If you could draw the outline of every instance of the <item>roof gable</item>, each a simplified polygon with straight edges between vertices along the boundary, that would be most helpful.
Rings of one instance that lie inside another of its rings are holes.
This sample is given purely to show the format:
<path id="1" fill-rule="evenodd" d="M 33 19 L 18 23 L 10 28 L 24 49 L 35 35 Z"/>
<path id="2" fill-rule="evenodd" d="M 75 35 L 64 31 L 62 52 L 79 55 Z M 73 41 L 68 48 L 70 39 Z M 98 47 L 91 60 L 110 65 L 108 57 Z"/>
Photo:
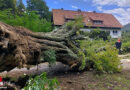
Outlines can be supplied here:
<path id="1" fill-rule="evenodd" d="M 102 13 L 90 12 L 73 11 L 68 10 L 54 9 L 52 10 L 53 16 L 53 21 L 54 25 L 61 25 L 65 24 L 65 19 L 74 19 L 78 16 L 81 16 L 82 15 L 84 19 L 85 26 L 89 26 L 87 25 L 94 27 L 105 27 L 118 28 L 122 28 L 122 26 L 118 20 L 111 14 Z M 100 24 L 95 24 L 92 22 L 93 20 L 101 21 L 104 23 Z"/>

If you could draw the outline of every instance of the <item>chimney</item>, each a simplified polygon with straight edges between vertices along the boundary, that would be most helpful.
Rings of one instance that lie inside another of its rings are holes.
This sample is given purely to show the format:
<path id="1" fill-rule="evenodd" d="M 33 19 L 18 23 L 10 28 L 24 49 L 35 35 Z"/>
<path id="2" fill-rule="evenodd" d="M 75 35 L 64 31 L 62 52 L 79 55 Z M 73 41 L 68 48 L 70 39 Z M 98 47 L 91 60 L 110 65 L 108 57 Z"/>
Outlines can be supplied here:
<path id="1" fill-rule="evenodd" d="M 81 12 L 81 9 L 76 10 L 79 12 Z"/>
<path id="2" fill-rule="evenodd" d="M 96 11 L 93 11 L 93 13 L 96 13 Z"/>

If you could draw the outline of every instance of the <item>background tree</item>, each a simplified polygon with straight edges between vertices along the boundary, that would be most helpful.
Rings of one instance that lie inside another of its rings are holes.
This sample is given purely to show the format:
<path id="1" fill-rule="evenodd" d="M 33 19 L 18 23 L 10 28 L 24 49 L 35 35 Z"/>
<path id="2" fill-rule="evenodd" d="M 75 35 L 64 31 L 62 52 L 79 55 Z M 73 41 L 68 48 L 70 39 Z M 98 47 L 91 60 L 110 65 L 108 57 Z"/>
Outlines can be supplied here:
<path id="1" fill-rule="evenodd" d="M 23 0 L 18 0 L 17 2 L 18 14 L 21 15 L 23 14 L 21 13 L 24 13 L 26 9 L 23 3 Z"/>
<path id="2" fill-rule="evenodd" d="M 17 0 L 0 0 L 0 10 L 8 9 L 12 9 L 13 13 L 16 13 L 17 8 L 16 4 Z"/>
<path id="3" fill-rule="evenodd" d="M 37 13 L 38 14 L 39 14 L 41 18 L 44 18 L 49 21 L 51 20 L 51 12 L 50 14 L 49 9 L 44 0 L 27 0 L 27 10 L 30 11 L 36 11 Z"/>
<path id="4" fill-rule="evenodd" d="M 0 0 L 0 10 L 2 10 L 6 7 L 5 0 Z"/>

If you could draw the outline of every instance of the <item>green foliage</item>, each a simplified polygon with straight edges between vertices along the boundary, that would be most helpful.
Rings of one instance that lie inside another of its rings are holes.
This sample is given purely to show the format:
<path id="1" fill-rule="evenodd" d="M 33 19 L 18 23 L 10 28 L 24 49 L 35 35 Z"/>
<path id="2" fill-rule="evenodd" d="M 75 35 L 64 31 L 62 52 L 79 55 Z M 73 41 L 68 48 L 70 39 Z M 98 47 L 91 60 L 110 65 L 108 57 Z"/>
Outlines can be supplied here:
<path id="1" fill-rule="evenodd" d="M 11 13 L 14 15 L 18 14 L 19 15 L 23 15 L 21 14 L 25 11 L 25 7 L 22 1 L 23 0 L 0 0 L 0 10 L 4 10 L 11 9 Z"/>
<path id="2" fill-rule="evenodd" d="M 101 40 L 95 40 L 91 41 L 80 41 L 81 48 L 85 50 L 86 52 L 85 56 L 87 61 L 88 68 L 93 68 L 96 72 L 107 73 L 111 73 L 120 72 L 121 70 L 120 61 L 118 57 L 118 53 L 116 49 L 113 47 L 107 42 L 105 42 Z M 98 51 L 98 49 L 101 47 L 105 47 L 105 50 Z M 97 51 L 99 52 L 96 52 Z"/>
<path id="3" fill-rule="evenodd" d="M 79 50 L 78 55 L 80 57 L 81 63 L 81 67 L 80 65 L 79 70 L 84 70 L 84 69 L 86 66 L 86 59 L 85 55 L 81 50 L 80 52 Z"/>
<path id="4" fill-rule="evenodd" d="M 17 1 L 15 0 L 0 0 L 0 10 L 10 9 L 11 8 L 13 12 L 14 13 L 15 13 L 17 8 L 16 5 Z"/>
<path id="5" fill-rule="evenodd" d="M 123 53 L 127 53 L 130 52 L 130 41 L 126 41 L 128 42 L 124 42 L 122 45 Z"/>
<path id="6" fill-rule="evenodd" d="M 75 45 L 71 43 L 71 44 L 73 51 L 76 51 L 74 52 L 78 55 L 79 59 L 79 62 L 81 62 L 81 64 L 79 68 L 80 71 L 84 70 L 86 66 L 86 58 L 84 53 L 82 49 L 81 50 L 75 46 Z M 79 43 L 81 41 L 78 40 L 75 42 Z"/>
<path id="7" fill-rule="evenodd" d="M 28 11 L 27 11 L 26 10 L 26 8 L 23 3 L 23 0 L 0 0 L 0 10 L 12 9 L 11 10 L 11 12 L 12 14 L 21 16 L 23 13 L 23 12 L 27 12 L 29 11 L 29 12 L 35 11 L 36 14 L 39 15 L 40 18 L 45 19 L 48 21 L 51 21 L 51 11 L 50 13 L 49 9 L 44 0 L 27 0 L 27 8 Z"/>
<path id="8" fill-rule="evenodd" d="M 0 0 L 0 10 L 2 10 L 6 7 L 5 0 Z"/>
<path id="9" fill-rule="evenodd" d="M 36 11 L 37 14 L 40 15 L 41 18 L 45 18 L 47 21 L 51 21 L 51 12 L 50 14 L 49 9 L 44 0 L 27 0 L 27 10 L 30 11 Z"/>
<path id="10" fill-rule="evenodd" d="M 74 29 L 80 30 L 78 29 L 83 28 L 84 24 L 83 26 L 83 17 L 81 16 L 77 17 L 76 17 L 75 21 L 70 21 L 66 23 L 66 27 L 69 29 L 76 28 Z"/>
<path id="11" fill-rule="evenodd" d="M 117 49 L 116 51 L 113 47 L 107 46 L 106 49 L 106 51 L 103 51 L 96 54 L 96 59 L 95 57 L 94 64 L 95 64 L 94 67 L 96 70 L 97 71 L 107 73 L 111 73 L 120 72 L 121 70 L 119 57 L 118 59 Z"/>
<path id="12" fill-rule="evenodd" d="M 22 26 L 27 28 L 33 31 L 34 32 L 48 32 L 52 30 L 51 15 L 50 11 L 49 13 L 49 9 L 46 5 L 45 1 L 41 0 L 26 0 L 28 1 L 27 5 L 28 11 L 26 11 L 26 8 L 23 3 L 23 0 L 0 0 L 0 21 L 1 21 L 13 26 Z"/>
<path id="13" fill-rule="evenodd" d="M 26 9 L 23 3 L 23 0 L 19 0 L 17 1 L 17 5 L 18 13 L 17 11 L 18 15 L 23 15 L 23 13 L 24 13 Z"/>
<path id="14" fill-rule="evenodd" d="M 27 28 L 33 31 L 34 32 L 48 32 L 52 30 L 51 22 L 49 22 L 45 19 L 39 19 L 39 16 L 34 13 L 36 12 L 23 13 L 23 15 L 22 16 L 14 15 L 12 14 L 10 10 L 3 10 L 5 11 L 0 11 L 0 21 L 2 21 L 10 25 L 15 26 L 22 26 Z"/>
<path id="15" fill-rule="evenodd" d="M 99 38 L 100 30 L 99 29 L 95 29 L 91 31 L 89 37 L 92 38 L 98 39 Z"/>
<path id="16" fill-rule="evenodd" d="M 122 41 L 125 42 L 130 41 L 130 32 L 122 32 Z"/>
<path id="17" fill-rule="evenodd" d="M 49 62 L 50 65 L 55 63 L 56 61 L 56 52 L 53 50 L 51 49 L 44 52 L 44 61 L 45 59 L 48 63 Z"/>
<path id="18" fill-rule="evenodd" d="M 70 21 L 66 23 L 67 29 L 71 29 L 70 30 L 72 29 L 75 22 L 74 21 Z"/>
<path id="19" fill-rule="evenodd" d="M 98 29 L 91 30 L 89 34 L 89 37 L 92 38 L 97 39 L 101 38 L 105 40 L 107 40 L 109 35 L 110 35 L 108 31 L 101 31 L 100 28 L 96 28 Z"/>
<path id="20" fill-rule="evenodd" d="M 57 80 L 55 79 L 53 79 L 51 80 L 46 77 L 46 73 L 43 73 L 39 76 L 34 77 L 36 78 L 30 78 L 27 83 L 27 85 L 21 90 L 58 90 L 58 86 L 59 84 Z"/>
<path id="21" fill-rule="evenodd" d="M 122 41 L 121 39 L 122 43 L 122 53 L 126 53 L 130 52 L 130 32 L 128 31 L 129 32 L 125 31 L 123 32 L 122 33 Z"/>

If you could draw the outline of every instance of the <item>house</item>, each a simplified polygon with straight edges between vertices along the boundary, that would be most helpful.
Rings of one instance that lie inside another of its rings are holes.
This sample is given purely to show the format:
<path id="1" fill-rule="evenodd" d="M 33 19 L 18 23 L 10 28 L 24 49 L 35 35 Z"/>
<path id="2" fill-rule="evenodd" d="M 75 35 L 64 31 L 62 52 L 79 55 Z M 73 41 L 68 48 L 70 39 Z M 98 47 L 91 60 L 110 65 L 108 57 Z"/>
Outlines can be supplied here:
<path id="1" fill-rule="evenodd" d="M 84 18 L 83 20 L 84 24 L 84 28 L 80 29 L 84 31 L 89 31 L 96 28 L 100 28 L 102 30 L 108 31 L 110 32 L 110 36 L 113 38 L 120 38 L 121 36 L 121 30 L 122 26 L 118 20 L 111 14 L 104 13 L 90 12 L 84 12 L 80 10 L 76 11 L 67 10 L 59 9 L 54 9 L 52 10 L 53 16 L 53 24 L 56 26 L 60 26 L 64 24 L 68 21 L 73 20 L 78 16 L 82 16 Z"/>

